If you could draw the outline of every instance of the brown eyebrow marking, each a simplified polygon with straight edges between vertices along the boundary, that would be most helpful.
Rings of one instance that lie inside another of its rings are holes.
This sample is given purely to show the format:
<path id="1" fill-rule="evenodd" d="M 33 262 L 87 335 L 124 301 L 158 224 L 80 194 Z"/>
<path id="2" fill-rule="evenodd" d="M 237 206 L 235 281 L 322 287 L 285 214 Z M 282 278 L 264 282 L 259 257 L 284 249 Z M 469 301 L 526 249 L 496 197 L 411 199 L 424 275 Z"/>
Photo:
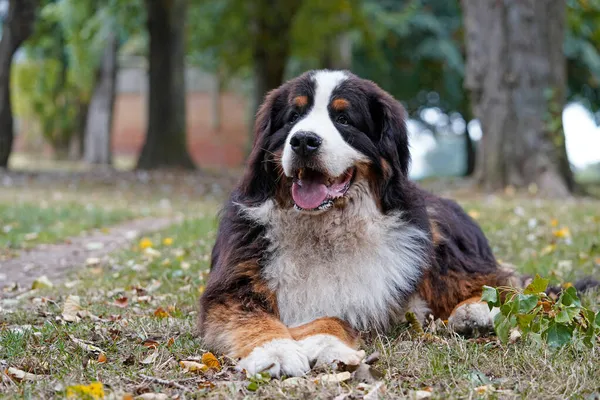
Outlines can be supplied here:
<path id="1" fill-rule="evenodd" d="M 334 100 L 333 100 L 331 104 L 332 108 L 337 111 L 342 111 L 350 107 L 350 102 L 347 100 L 343 98 L 338 98 Z"/>
<path id="2" fill-rule="evenodd" d="M 298 107 L 303 107 L 307 105 L 308 103 L 308 97 L 303 95 L 299 96 L 297 96 L 293 99 L 293 103 Z"/>

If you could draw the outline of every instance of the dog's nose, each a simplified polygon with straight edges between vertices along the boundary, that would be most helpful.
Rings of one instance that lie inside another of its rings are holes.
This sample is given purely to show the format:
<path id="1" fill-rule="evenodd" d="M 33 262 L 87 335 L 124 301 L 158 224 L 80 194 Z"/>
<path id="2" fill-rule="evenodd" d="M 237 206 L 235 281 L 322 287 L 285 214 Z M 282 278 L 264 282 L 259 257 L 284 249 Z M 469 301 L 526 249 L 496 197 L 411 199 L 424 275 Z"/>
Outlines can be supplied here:
<path id="1" fill-rule="evenodd" d="M 309 156 L 315 153 L 318 149 L 322 143 L 322 139 L 317 135 L 311 132 L 306 132 L 302 131 L 294 134 L 290 140 L 290 144 L 294 152 L 299 155 L 304 157 Z"/>

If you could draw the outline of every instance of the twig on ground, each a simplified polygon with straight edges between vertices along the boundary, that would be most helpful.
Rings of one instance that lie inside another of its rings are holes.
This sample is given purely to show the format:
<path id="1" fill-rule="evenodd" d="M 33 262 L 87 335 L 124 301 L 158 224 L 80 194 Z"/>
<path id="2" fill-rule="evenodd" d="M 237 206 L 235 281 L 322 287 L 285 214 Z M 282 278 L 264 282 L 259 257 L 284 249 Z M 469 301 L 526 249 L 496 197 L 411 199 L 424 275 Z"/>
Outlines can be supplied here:
<path id="1" fill-rule="evenodd" d="M 190 390 L 186 387 L 174 381 L 163 379 L 142 374 L 140 374 L 141 377 L 145 379 L 159 384 L 176 388 L 185 392 L 189 391 Z"/>

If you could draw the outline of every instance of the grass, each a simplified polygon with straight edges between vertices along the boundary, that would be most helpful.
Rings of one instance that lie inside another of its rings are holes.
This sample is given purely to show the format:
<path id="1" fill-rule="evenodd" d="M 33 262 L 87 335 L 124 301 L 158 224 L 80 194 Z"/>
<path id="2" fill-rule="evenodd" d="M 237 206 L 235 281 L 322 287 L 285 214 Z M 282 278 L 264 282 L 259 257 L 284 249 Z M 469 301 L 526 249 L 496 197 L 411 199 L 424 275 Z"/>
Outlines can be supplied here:
<path id="1" fill-rule="evenodd" d="M 133 217 L 135 213 L 126 209 L 111 209 L 92 204 L 69 203 L 65 204 L 49 204 L 44 201 L 40 203 L 0 204 L 0 248 L 11 249 L 18 249 L 27 248 L 42 243 L 53 243 L 71 236 L 77 235 L 86 230 L 104 227 Z"/>
<path id="2" fill-rule="evenodd" d="M 0 383 L 0 390 L 8 398 L 41 398 L 64 397 L 69 386 L 101 381 L 106 393 L 121 399 L 124 394 L 138 395 L 145 393 L 182 394 L 182 389 L 164 384 L 171 381 L 188 389 L 185 398 L 243 398 L 254 395 L 259 398 L 360 398 L 373 387 L 351 381 L 335 384 L 314 383 L 317 372 L 291 386 L 278 380 L 260 384 L 256 392 L 249 391 L 247 378 L 232 371 L 232 360 L 219 357 L 224 368 L 220 373 L 194 374 L 182 369 L 178 361 L 199 357 L 205 352 L 201 340 L 194 335 L 198 297 L 202 291 L 209 264 L 209 256 L 217 225 L 214 208 L 211 204 L 182 223 L 143 239 L 99 265 L 88 266 L 61 285 L 50 289 L 30 291 L 0 303 L 5 310 L 0 318 L 0 366 L 2 370 L 11 367 L 44 376 L 43 380 L 18 382 L 5 377 Z M 525 342 L 504 346 L 493 338 L 467 339 L 454 336 L 442 329 L 433 334 L 436 340 L 418 339 L 407 327 L 401 327 L 393 336 L 369 339 L 366 345 L 368 352 L 379 351 L 382 356 L 375 367 L 384 374 L 385 398 L 413 397 L 426 392 L 434 398 L 592 398 L 600 393 L 600 366 L 597 347 L 591 350 L 570 346 L 555 350 Z M 560 282 L 568 282 L 589 274 L 600 275 L 600 203 L 596 201 L 550 201 L 510 198 L 470 198 L 460 202 L 482 225 L 499 258 L 514 265 L 523 273 L 539 273 Z M 81 307 L 91 313 L 77 322 L 64 322 L 63 313 L 68 296 L 79 296 Z M 98 355 L 82 349 L 71 338 L 83 339 L 105 351 L 107 362 L 97 363 Z M 597 310 L 600 298 L 592 293 L 585 300 Z M 143 376 L 151 376 L 167 380 L 162 383 L 150 381 Z"/>

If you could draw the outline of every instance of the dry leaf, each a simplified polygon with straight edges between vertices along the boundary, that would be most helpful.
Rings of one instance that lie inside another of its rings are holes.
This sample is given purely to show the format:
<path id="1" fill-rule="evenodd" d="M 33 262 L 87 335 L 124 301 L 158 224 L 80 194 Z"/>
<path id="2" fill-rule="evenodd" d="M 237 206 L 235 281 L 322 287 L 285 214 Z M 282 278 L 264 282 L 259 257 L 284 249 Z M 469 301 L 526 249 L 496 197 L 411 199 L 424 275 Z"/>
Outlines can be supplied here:
<path id="1" fill-rule="evenodd" d="M 209 367 L 207 365 L 193 361 L 189 361 L 183 360 L 181 361 L 180 362 L 180 366 L 186 370 L 186 371 L 199 373 L 203 373 L 207 371 L 208 371 Z"/>
<path id="2" fill-rule="evenodd" d="M 125 296 L 115 299 L 114 304 L 116 306 L 122 308 L 126 308 L 128 305 L 128 298 Z"/>
<path id="3" fill-rule="evenodd" d="M 433 395 L 430 391 L 422 390 L 418 390 L 414 391 L 410 391 L 409 394 L 409 399 L 414 400 L 420 400 L 429 398 Z"/>
<path id="4" fill-rule="evenodd" d="M 202 363 L 206 365 L 208 368 L 213 369 L 218 371 L 222 368 L 218 360 L 214 355 L 214 354 L 210 352 L 206 352 L 208 353 L 203 354 L 201 359 Z"/>
<path id="5" fill-rule="evenodd" d="M 170 316 L 168 312 L 163 309 L 162 307 L 158 307 L 154 312 L 154 316 L 158 317 L 159 318 L 166 318 Z"/>
<path id="6" fill-rule="evenodd" d="M 6 371 L 7 374 L 11 377 L 20 381 L 36 381 L 41 380 L 46 378 L 46 376 L 44 375 L 38 375 L 27 372 L 13 367 L 9 367 Z"/>
<path id="7" fill-rule="evenodd" d="M 170 338 L 169 338 L 166 345 L 167 347 L 171 347 L 174 343 L 175 339 L 172 337 Z"/>
<path id="8" fill-rule="evenodd" d="M 69 335 L 70 339 L 79 347 L 83 349 L 84 351 L 92 353 L 97 354 L 105 353 L 102 349 L 96 346 L 87 343 L 82 340 Z"/>
<path id="9" fill-rule="evenodd" d="M 143 360 L 140 362 L 143 364 L 151 364 L 155 362 L 158 357 L 159 353 L 158 351 L 155 351 L 149 355 Z"/>
<path id="10" fill-rule="evenodd" d="M 165 400 L 169 399 L 169 396 L 163 393 L 145 393 L 136 397 L 136 399 L 143 400 Z"/>
<path id="11" fill-rule="evenodd" d="M 77 314 L 82 310 L 80 303 L 80 297 L 78 296 L 69 295 L 65 301 L 63 308 L 62 317 L 64 321 L 71 322 L 79 322 L 81 317 Z"/>
<path id="12" fill-rule="evenodd" d="M 97 361 L 100 363 L 106 363 L 107 359 L 106 355 L 104 353 L 100 353 L 98 356 Z"/>
<path id="13" fill-rule="evenodd" d="M 134 400 L 134 398 L 133 394 L 129 393 L 124 393 L 121 399 L 122 400 Z"/>
<path id="14" fill-rule="evenodd" d="M 350 379 L 351 379 L 351 373 L 347 371 L 339 373 L 323 375 L 319 377 L 315 380 L 315 383 L 319 383 L 319 382 L 324 384 L 333 383 L 338 383 L 346 381 Z"/>
<path id="15" fill-rule="evenodd" d="M 160 343 L 151 339 L 147 339 L 141 344 L 144 346 L 149 348 L 154 349 L 158 348 L 159 344 Z"/>

